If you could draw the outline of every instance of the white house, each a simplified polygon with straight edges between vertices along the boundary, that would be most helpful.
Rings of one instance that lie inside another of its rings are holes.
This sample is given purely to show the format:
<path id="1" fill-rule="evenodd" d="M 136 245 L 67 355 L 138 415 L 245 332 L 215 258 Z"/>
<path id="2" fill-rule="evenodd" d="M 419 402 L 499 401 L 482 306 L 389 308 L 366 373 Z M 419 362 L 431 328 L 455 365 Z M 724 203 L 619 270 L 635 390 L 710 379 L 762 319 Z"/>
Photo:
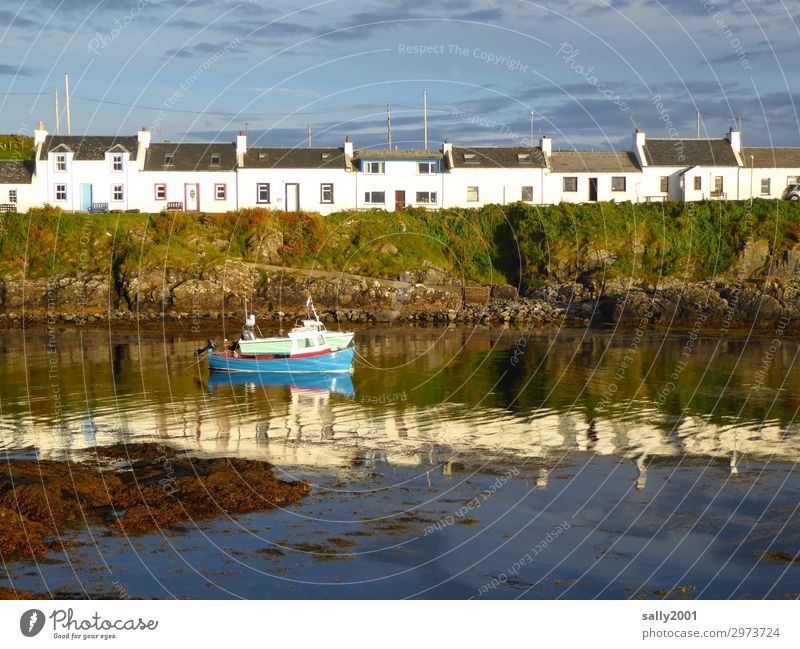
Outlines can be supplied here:
<path id="1" fill-rule="evenodd" d="M 361 149 L 354 153 L 353 164 L 356 170 L 354 197 L 356 208 L 375 208 L 398 211 L 410 206 L 436 209 L 443 206 L 442 198 L 444 193 L 443 156 L 442 151 L 432 150 L 393 150 Z"/>
<path id="2" fill-rule="evenodd" d="M 637 201 L 644 202 L 663 200 L 692 201 L 710 199 L 740 199 L 739 169 L 742 162 L 737 149 L 740 144 L 740 133 L 731 131 L 726 138 L 713 139 L 705 138 L 646 138 L 646 134 L 637 128 L 633 138 L 633 152 L 642 171 L 641 185 L 637 191 Z"/>
<path id="3" fill-rule="evenodd" d="M 32 184 L 39 204 L 49 203 L 69 211 L 112 210 L 127 210 L 139 198 L 132 196 L 132 185 L 136 183 L 138 169 L 135 163 L 137 156 L 137 138 L 128 136 L 71 136 L 49 135 L 40 124 L 34 133 L 35 157 L 35 173 Z"/>
<path id="4" fill-rule="evenodd" d="M 743 198 L 752 196 L 758 198 L 780 198 L 787 185 L 800 182 L 800 148 L 773 147 L 745 147 L 741 155 L 744 165 L 741 171 L 741 185 L 744 189 Z"/>
<path id="5" fill-rule="evenodd" d="M 628 152 L 572 151 L 555 151 L 550 157 L 550 167 L 545 176 L 545 202 L 552 203 L 564 202 L 573 203 L 580 203 L 602 201 L 637 201 L 637 190 L 642 182 L 642 171 L 634 155 Z"/>
<path id="6" fill-rule="evenodd" d="M 443 179 L 444 207 L 479 207 L 486 204 L 505 204 L 520 201 L 539 204 L 545 202 L 543 191 L 547 163 L 546 156 L 549 152 L 549 138 L 543 138 L 543 146 L 537 147 L 504 146 L 494 147 L 465 147 L 444 145 L 443 151 L 448 162 L 447 171 Z"/>
<path id="7" fill-rule="evenodd" d="M 6 211 L 25 212 L 31 207 L 41 204 L 33 192 L 32 178 L 34 169 L 33 161 L 13 160 L 0 160 L 0 211 Z"/>
<path id="8" fill-rule="evenodd" d="M 353 165 L 353 147 L 348 137 L 343 148 L 248 148 L 245 134 L 241 133 L 237 140 L 239 163 L 237 174 L 239 202 L 240 207 L 261 207 L 291 211 L 298 210 L 314 211 L 324 214 L 357 207 L 356 184 L 356 174 Z"/>

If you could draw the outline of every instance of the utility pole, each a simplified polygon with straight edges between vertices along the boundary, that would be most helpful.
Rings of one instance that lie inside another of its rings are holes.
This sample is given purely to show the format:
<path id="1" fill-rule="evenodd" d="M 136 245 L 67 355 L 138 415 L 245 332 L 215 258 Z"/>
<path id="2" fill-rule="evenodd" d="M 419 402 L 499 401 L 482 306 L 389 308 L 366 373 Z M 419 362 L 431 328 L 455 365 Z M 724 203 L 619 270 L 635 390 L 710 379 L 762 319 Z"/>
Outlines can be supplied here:
<path id="1" fill-rule="evenodd" d="M 389 150 L 393 149 L 392 148 L 392 143 L 391 122 L 391 106 L 389 102 L 387 102 L 387 145 Z"/>
<path id="2" fill-rule="evenodd" d="M 59 108 L 58 93 L 57 89 L 54 90 L 55 108 L 55 116 L 56 134 L 60 136 L 60 123 Z"/>
<path id="3" fill-rule="evenodd" d="M 750 206 L 752 212 L 753 198 L 753 181 L 754 161 L 754 157 L 751 153 L 750 158 L 751 165 L 750 184 Z"/>
<path id="4" fill-rule="evenodd" d="M 427 115 L 427 96 L 426 91 L 423 91 L 423 110 L 424 132 L 424 150 L 428 150 L 428 138 Z"/>
<path id="5" fill-rule="evenodd" d="M 530 148 L 532 149 L 534 145 L 533 143 L 534 141 L 533 136 L 534 138 L 534 112 L 532 109 L 530 112 Z"/>
<path id="6" fill-rule="evenodd" d="M 70 104 L 69 81 L 68 75 L 69 74 L 65 73 L 65 83 L 66 105 L 67 134 L 67 135 L 71 135 L 71 125 Z"/>
<path id="7" fill-rule="evenodd" d="M 696 136 L 699 140 L 700 137 L 701 127 L 701 115 L 699 110 L 697 110 L 696 113 Z"/>
<path id="8" fill-rule="evenodd" d="M 307 144 L 308 148 L 312 148 L 312 131 L 311 126 L 312 125 L 308 124 L 307 129 Z"/>

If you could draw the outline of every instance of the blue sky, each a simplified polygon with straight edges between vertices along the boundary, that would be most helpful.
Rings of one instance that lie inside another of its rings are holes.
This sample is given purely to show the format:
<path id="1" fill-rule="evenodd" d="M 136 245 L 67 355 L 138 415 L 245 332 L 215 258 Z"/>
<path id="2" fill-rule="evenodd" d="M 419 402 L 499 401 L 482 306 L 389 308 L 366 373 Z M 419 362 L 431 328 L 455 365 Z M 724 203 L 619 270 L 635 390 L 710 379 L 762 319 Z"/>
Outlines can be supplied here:
<path id="1" fill-rule="evenodd" d="M 393 141 L 401 147 L 419 147 L 422 142 L 422 91 L 428 91 L 429 143 L 437 147 L 444 137 L 462 145 L 527 143 L 533 109 L 535 135 L 551 135 L 557 149 L 628 149 L 635 124 L 652 136 L 674 135 L 695 136 L 695 110 L 701 110 L 703 135 L 719 137 L 741 116 L 745 145 L 800 146 L 798 79 L 792 55 L 800 42 L 800 21 L 795 4 L 762 0 L 726 3 L 709 0 L 570 0 L 548 1 L 399 0 L 391 3 L 339 0 L 287 4 L 261 0 L 4 0 L 0 7 L 0 133 L 31 132 L 39 118 L 54 131 L 53 89 L 59 89 L 63 114 L 64 72 L 70 73 L 72 134 L 129 134 L 146 125 L 158 139 L 229 139 L 246 127 L 252 144 L 296 146 L 305 143 L 307 124 L 312 124 L 314 145 L 337 145 L 349 134 L 358 147 L 381 146 L 386 140 L 386 103 L 391 101 Z"/>

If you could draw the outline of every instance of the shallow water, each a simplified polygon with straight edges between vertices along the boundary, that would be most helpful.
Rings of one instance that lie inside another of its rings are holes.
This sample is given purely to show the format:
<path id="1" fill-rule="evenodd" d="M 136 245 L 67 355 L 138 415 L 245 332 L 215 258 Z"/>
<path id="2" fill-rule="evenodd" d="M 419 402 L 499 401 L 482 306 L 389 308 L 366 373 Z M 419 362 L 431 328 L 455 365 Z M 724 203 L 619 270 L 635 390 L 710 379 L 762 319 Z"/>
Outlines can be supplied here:
<path id="1" fill-rule="evenodd" d="M 309 479 L 313 493 L 288 509 L 212 519 L 127 539 L 92 527 L 75 531 L 68 551 L 43 560 L 10 562 L 1 585 L 72 596 L 307 598 L 465 598 L 796 597 L 800 591 L 800 562 L 785 561 L 800 552 L 797 407 L 797 342 L 789 339 L 719 337 L 719 332 L 652 334 L 566 330 L 547 332 L 481 329 L 370 328 L 357 331 L 358 360 L 353 376 L 259 381 L 250 376 L 210 376 L 190 355 L 214 331 L 194 333 L 178 330 L 38 330 L 0 332 L 0 445 L 7 457 L 80 458 L 96 445 L 153 440 L 197 454 L 259 458 L 275 464 L 279 475 Z"/>

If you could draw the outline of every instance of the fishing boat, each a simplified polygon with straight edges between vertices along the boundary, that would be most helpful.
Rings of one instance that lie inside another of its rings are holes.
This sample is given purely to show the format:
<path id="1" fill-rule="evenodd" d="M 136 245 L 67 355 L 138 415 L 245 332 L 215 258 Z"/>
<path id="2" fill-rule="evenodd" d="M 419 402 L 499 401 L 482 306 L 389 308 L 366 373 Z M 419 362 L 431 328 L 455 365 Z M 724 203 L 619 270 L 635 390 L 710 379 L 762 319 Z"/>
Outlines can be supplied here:
<path id="1" fill-rule="evenodd" d="M 247 313 L 247 307 L 245 302 L 245 324 L 239 344 L 239 350 L 244 354 L 285 354 L 291 352 L 291 341 L 284 337 L 273 337 L 269 338 L 255 335 L 259 332 L 255 322 L 255 315 Z M 345 349 L 353 342 L 354 332 L 329 332 L 320 319 L 310 295 L 306 302 L 306 306 L 309 310 L 309 317 L 302 320 L 289 333 L 319 333 L 333 352 Z"/>
<path id="2" fill-rule="evenodd" d="M 279 342 L 281 351 L 276 352 L 254 353 L 243 351 L 241 347 L 242 341 L 230 348 L 217 349 L 212 340 L 203 351 L 207 352 L 209 367 L 211 371 L 274 373 L 352 373 L 355 351 L 354 347 L 333 351 L 320 332 L 311 330 L 303 331 L 291 330 L 286 337 L 265 338 L 265 342 L 275 342 L 277 348 Z"/>
<path id="3" fill-rule="evenodd" d="M 213 393 L 220 389 L 241 385 L 260 388 L 266 391 L 286 389 L 308 393 L 314 392 L 341 395 L 350 398 L 354 397 L 355 392 L 350 373 L 315 373 L 293 374 L 267 372 L 261 373 L 243 372 L 210 372 L 208 380 L 208 393 Z"/>

